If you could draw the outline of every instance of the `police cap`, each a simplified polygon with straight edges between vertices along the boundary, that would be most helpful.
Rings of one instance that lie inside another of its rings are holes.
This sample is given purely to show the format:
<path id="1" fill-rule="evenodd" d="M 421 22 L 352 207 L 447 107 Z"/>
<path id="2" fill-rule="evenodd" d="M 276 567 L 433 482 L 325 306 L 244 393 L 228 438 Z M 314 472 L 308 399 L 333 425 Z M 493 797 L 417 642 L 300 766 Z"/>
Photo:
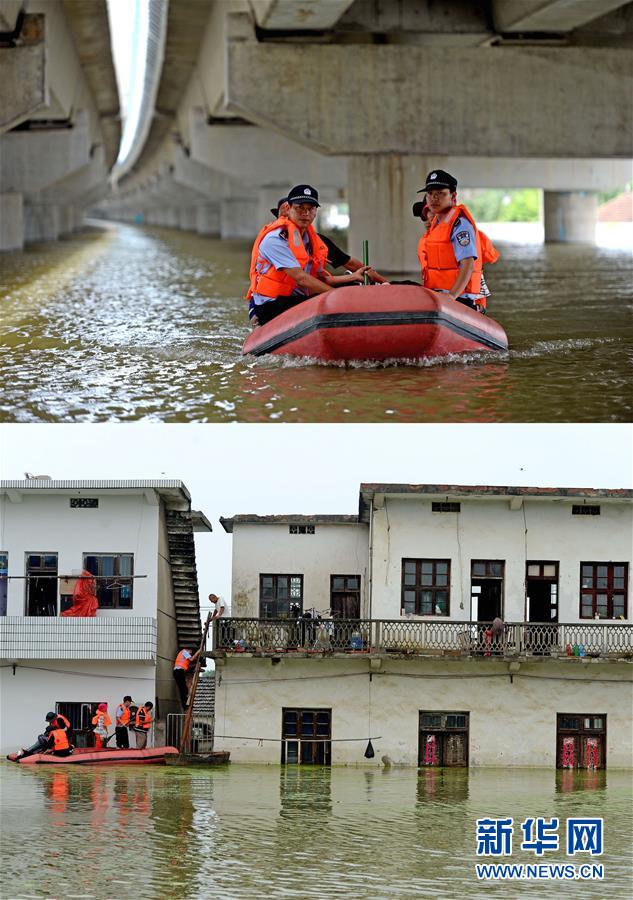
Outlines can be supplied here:
<path id="1" fill-rule="evenodd" d="M 283 203 L 288 201 L 288 197 L 284 196 L 278 200 L 276 207 L 270 209 L 271 214 L 277 219 L 279 213 L 279 209 L 282 204 Z"/>
<path id="2" fill-rule="evenodd" d="M 417 192 L 420 193 L 426 192 L 438 188 L 442 189 L 447 188 L 452 192 L 456 191 L 458 182 L 454 177 L 445 171 L 440 169 L 431 171 L 427 177 L 425 187 Z"/>
<path id="3" fill-rule="evenodd" d="M 288 195 L 287 200 L 290 204 L 299 204 L 308 203 L 319 207 L 320 205 L 318 201 L 318 191 L 309 185 L 305 184 L 301 184 L 292 188 Z"/>

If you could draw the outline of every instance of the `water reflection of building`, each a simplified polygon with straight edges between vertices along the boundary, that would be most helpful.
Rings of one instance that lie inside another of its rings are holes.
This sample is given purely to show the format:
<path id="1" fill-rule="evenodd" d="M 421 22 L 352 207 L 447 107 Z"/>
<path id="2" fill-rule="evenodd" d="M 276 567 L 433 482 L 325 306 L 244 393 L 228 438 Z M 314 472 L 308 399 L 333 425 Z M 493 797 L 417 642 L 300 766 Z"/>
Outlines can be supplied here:
<path id="1" fill-rule="evenodd" d="M 211 531 L 205 515 L 191 510 L 191 498 L 183 482 L 175 480 L 107 481 L 59 481 L 35 478 L 24 481 L 0 481 L 0 633 L 1 753 L 29 744 L 42 731 L 47 710 L 63 712 L 71 721 L 80 742 L 90 740 L 92 714 L 97 702 L 108 701 L 112 720 L 115 707 L 127 693 L 138 703 L 153 700 L 159 722 L 170 712 L 181 712 L 171 670 L 179 647 L 200 644 L 201 630 L 193 531 Z M 95 578 L 98 608 L 94 617 L 67 617 L 62 614 L 73 604 L 73 591 L 81 570 L 88 570 Z"/>
<path id="2" fill-rule="evenodd" d="M 589 768 L 629 767 L 632 753 L 630 723 L 633 634 L 629 605 L 633 536 L 631 490 L 563 489 L 480 486 L 362 484 L 359 515 L 275 516 L 239 515 L 220 521 L 233 538 L 233 617 L 215 623 L 217 747 L 231 750 L 232 761 L 319 764 L 354 763 L 376 765 L 385 756 L 388 763 L 434 767 L 484 765 Z M 372 760 L 363 755 L 370 735 L 376 752 Z"/>

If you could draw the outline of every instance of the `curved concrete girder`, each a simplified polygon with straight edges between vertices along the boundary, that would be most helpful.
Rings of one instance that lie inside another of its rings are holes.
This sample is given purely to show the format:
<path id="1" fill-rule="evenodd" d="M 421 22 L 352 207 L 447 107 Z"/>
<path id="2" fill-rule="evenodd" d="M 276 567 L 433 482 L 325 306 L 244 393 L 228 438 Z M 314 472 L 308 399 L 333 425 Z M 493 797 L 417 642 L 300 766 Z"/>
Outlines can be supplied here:
<path id="1" fill-rule="evenodd" d="M 107 8 L 105 0 L 64 0 L 64 8 L 73 37 L 80 63 L 94 101 L 102 130 L 105 154 L 105 163 L 109 171 L 117 158 L 121 135 L 120 106 L 112 53 L 112 49 Z"/>
<path id="2" fill-rule="evenodd" d="M 230 111 L 322 152 L 336 154 L 407 153 L 450 154 L 457 149 L 475 156 L 596 158 L 633 156 L 633 78 L 628 50 L 588 48 L 462 48 L 459 55 L 460 91 L 454 91 L 451 80 L 436 77 L 446 65 L 446 51 L 432 48 L 380 46 L 306 45 L 295 56 L 284 46 L 269 43 L 262 45 L 240 37 L 227 40 L 227 105 Z"/>
<path id="3" fill-rule="evenodd" d="M 535 188 L 554 191 L 590 190 L 594 191 L 609 190 L 623 186 L 630 180 L 633 169 L 633 159 L 536 159 L 463 157 L 459 156 L 438 156 L 428 157 L 409 155 L 408 160 L 416 164 L 419 174 L 418 187 L 422 187 L 427 173 L 432 168 L 438 168 L 451 173 L 458 179 L 459 188 Z"/>
<path id="4" fill-rule="evenodd" d="M 74 171 L 51 186 L 36 192 L 29 192 L 27 196 L 29 202 L 41 202 L 65 204 L 72 204 L 79 203 L 87 205 L 93 202 L 99 196 L 104 196 L 108 189 L 106 168 L 103 147 L 97 147 L 88 164 Z"/>
<path id="5" fill-rule="evenodd" d="M 493 18 L 497 32 L 565 32 L 573 30 L 618 8 L 625 5 L 628 0 L 568 0 L 493 0 L 492 9 Z"/>
<path id="6" fill-rule="evenodd" d="M 346 177 L 345 161 L 324 156 L 309 149 L 277 132 L 248 125 L 208 125 L 204 115 L 199 109 L 191 112 L 191 155 L 193 159 L 243 182 L 245 178 L 252 184 L 287 184 L 288 189 L 295 183 L 312 183 L 319 189 L 323 186 L 339 188 L 344 186 Z"/>
<path id="7" fill-rule="evenodd" d="M 186 87 L 190 79 L 199 55 L 201 42 L 204 35 L 212 5 L 211 0 L 170 0 L 169 4 L 163 65 L 155 103 L 155 113 L 146 142 L 138 158 L 130 170 L 122 178 L 120 183 L 123 187 L 128 179 L 143 170 L 150 162 L 173 126 L 174 119 Z"/>
<path id="8" fill-rule="evenodd" d="M 26 35 L 19 46 L 0 48 L 0 134 L 13 128 L 28 119 L 50 100 L 46 75 L 46 53 L 44 20 L 42 16 L 30 16 L 26 21 Z"/>
<path id="9" fill-rule="evenodd" d="M 258 25 L 263 29 L 299 31 L 304 30 L 324 30 L 332 28 L 355 0 L 295 0 L 251 0 L 251 5 Z"/>
<path id="10" fill-rule="evenodd" d="M 72 128 L 40 131 L 14 131 L 0 137 L 0 155 L 2 159 L 0 170 L 0 193 L 11 192 L 29 193 L 42 190 L 53 185 L 90 162 L 91 141 L 87 116 L 82 113 L 77 116 L 76 124 Z"/>

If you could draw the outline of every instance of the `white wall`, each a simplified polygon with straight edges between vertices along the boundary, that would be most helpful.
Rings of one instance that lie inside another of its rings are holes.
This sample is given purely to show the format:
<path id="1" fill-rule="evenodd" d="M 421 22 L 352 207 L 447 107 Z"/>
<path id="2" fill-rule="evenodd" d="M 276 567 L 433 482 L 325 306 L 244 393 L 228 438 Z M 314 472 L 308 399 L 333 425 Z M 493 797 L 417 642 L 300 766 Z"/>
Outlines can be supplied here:
<path id="1" fill-rule="evenodd" d="M 96 662 L 86 661 L 41 662 L 25 661 L 14 667 L 5 663 L 0 667 L 0 754 L 6 754 L 33 743 L 45 727 L 45 716 L 48 711 L 55 711 L 55 702 L 107 702 L 109 714 L 114 724 L 114 710 L 124 695 L 130 694 L 136 702 L 154 701 L 157 691 L 155 666 L 146 663 Z"/>
<path id="2" fill-rule="evenodd" d="M 262 525 L 235 524 L 233 534 L 233 564 L 231 616 L 259 616 L 259 574 L 304 574 L 304 610 L 313 607 L 322 612 L 330 608 L 330 574 L 361 575 L 361 613 L 366 616 L 367 610 L 365 599 L 367 582 L 368 552 L 368 527 L 363 524 L 335 525 L 315 524 L 315 534 L 290 534 L 288 524 Z"/>
<path id="3" fill-rule="evenodd" d="M 472 559 L 506 560 L 503 616 L 506 621 L 522 621 L 524 617 L 526 560 L 559 560 L 559 622 L 579 622 L 580 561 L 630 561 L 633 544 L 633 511 L 630 505 L 600 502 L 601 514 L 597 516 L 571 516 L 572 501 L 524 501 L 523 509 L 511 510 L 509 500 L 461 500 L 461 513 L 432 513 L 430 499 L 407 499 L 387 498 L 383 508 L 373 511 L 373 617 L 378 618 L 399 618 L 401 601 L 401 567 L 403 558 L 451 558 L 450 620 L 468 619 L 470 608 L 470 564 Z M 628 615 L 627 621 L 631 621 L 631 568 L 629 564 Z"/>
<path id="4" fill-rule="evenodd" d="M 380 765 L 382 755 L 388 755 L 395 764 L 417 766 L 419 711 L 470 712 L 469 766 L 556 766 L 556 713 L 600 714 L 607 716 L 607 768 L 628 768 L 633 764 L 633 752 L 630 713 L 633 694 L 628 664 L 573 660 L 524 662 L 511 683 L 506 663 L 492 660 L 383 660 L 380 670 L 374 672 L 369 684 L 369 660 L 283 660 L 274 666 L 269 659 L 230 658 L 216 667 L 216 750 L 230 749 L 232 762 L 280 764 L 279 740 L 264 741 L 260 747 L 256 738 L 280 739 L 283 707 L 332 709 L 332 764 Z M 363 758 L 370 727 L 375 756 L 372 761 Z M 371 690 L 371 727 L 368 711 Z M 360 738 L 348 743 L 340 738 Z"/>
<path id="5" fill-rule="evenodd" d="M 156 615 L 157 599 L 158 505 L 150 505 L 143 494 L 101 493 L 97 490 L 86 490 L 80 495 L 99 498 L 98 509 L 71 509 L 69 501 L 77 492 L 58 493 L 20 494 L 21 502 L 12 502 L 5 496 L 0 497 L 0 550 L 8 552 L 9 576 L 25 576 L 25 553 L 58 552 L 58 573 L 63 575 L 82 570 L 83 553 L 134 553 L 134 574 L 148 576 L 134 581 L 132 610 L 99 610 L 98 616 L 121 615 Z M 25 614 L 25 582 L 22 578 L 9 581 L 7 615 L 21 615 Z"/>

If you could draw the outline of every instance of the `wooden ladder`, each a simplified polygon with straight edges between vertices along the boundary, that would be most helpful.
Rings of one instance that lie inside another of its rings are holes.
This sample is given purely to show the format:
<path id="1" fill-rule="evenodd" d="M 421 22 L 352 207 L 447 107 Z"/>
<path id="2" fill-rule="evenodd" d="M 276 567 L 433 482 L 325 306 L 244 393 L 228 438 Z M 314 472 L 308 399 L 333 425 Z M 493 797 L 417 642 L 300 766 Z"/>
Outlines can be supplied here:
<path id="1" fill-rule="evenodd" d="M 190 740 L 191 726 L 195 699 L 199 681 L 202 659 L 202 655 L 206 647 L 206 642 L 208 633 L 213 616 L 213 612 L 209 612 L 205 624 L 199 649 L 199 654 L 196 660 L 193 679 L 189 695 L 189 702 L 184 721 L 179 750 L 179 754 L 182 759 L 187 751 Z"/>

